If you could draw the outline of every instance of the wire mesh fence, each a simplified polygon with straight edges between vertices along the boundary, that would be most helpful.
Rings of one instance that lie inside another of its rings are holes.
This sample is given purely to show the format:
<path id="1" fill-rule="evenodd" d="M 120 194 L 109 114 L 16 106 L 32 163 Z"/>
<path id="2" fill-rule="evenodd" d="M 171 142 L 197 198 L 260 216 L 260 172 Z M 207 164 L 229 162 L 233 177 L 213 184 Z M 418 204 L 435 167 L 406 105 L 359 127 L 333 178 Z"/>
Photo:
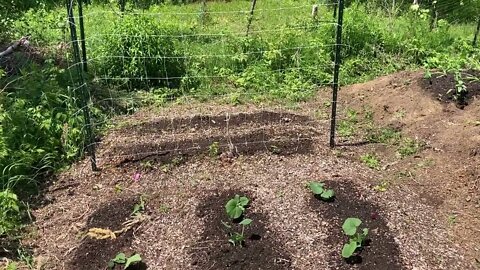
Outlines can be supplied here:
<path id="1" fill-rule="evenodd" d="M 304 2 L 252 1 L 240 1 L 229 3 L 203 2 L 184 6 L 158 6 L 145 10 L 131 10 L 121 13 L 107 7 L 90 11 L 70 0 L 68 6 L 71 41 L 68 45 L 73 47 L 74 61 L 70 63 L 69 69 L 75 69 L 77 76 L 76 87 L 87 103 L 80 104 L 86 120 L 86 135 L 88 139 L 88 153 L 95 154 L 95 143 L 91 130 L 105 123 L 90 121 L 90 106 L 109 108 L 112 114 L 119 103 L 152 100 L 152 93 L 163 103 L 181 99 L 188 100 L 222 99 L 234 104 L 241 103 L 243 99 L 267 99 L 278 96 L 296 101 L 303 99 L 320 87 L 333 86 L 336 94 L 338 87 L 340 63 L 341 25 L 343 14 L 343 2 L 337 3 L 308 4 Z M 84 76 L 91 82 L 90 88 L 106 89 L 101 99 L 90 99 Z M 264 137 L 252 139 L 243 138 L 245 144 L 279 144 L 272 137 L 268 140 Z M 178 147 L 174 149 L 143 150 L 143 154 L 162 153 L 166 151 L 179 151 Z M 200 146 L 184 146 L 183 151 L 196 149 Z M 336 113 L 336 102 L 332 101 L 332 114 Z M 334 145 L 334 130 L 331 134 L 331 145 Z M 135 95 L 140 91 L 146 91 L 144 96 Z M 91 166 L 96 167 L 94 154 Z M 329 118 L 330 123 L 335 126 L 334 118 Z M 81 39 L 77 38 L 76 31 L 80 31 Z M 288 137 L 280 140 L 295 140 Z"/>
<path id="2" fill-rule="evenodd" d="M 328 113 L 343 112 L 348 108 L 337 108 L 331 88 L 338 89 L 339 83 L 348 84 L 364 81 L 388 73 L 413 67 L 421 67 L 449 72 L 478 67 L 478 51 L 470 46 L 478 42 L 478 18 L 473 18 L 479 1 L 466 1 L 463 6 L 454 1 L 422 2 L 417 6 L 408 1 L 346 1 L 344 24 L 340 21 L 341 1 L 279 1 L 273 0 L 251 1 L 198 1 L 191 3 L 168 1 L 123 1 L 124 7 L 117 1 L 89 1 L 67 0 L 64 6 L 52 6 L 26 11 L 25 21 L 9 22 L 9 40 L 19 41 L 0 48 L 0 84 L 5 111 L 2 124 L 5 149 L 1 163 L 5 165 L 3 179 L 36 175 L 46 167 L 57 168 L 76 159 L 86 151 L 94 160 L 95 147 L 102 143 L 98 138 L 114 116 L 129 114 L 146 105 L 161 107 L 170 104 L 194 104 L 202 102 L 198 107 L 205 107 L 204 116 L 212 118 L 221 114 L 224 123 L 236 115 L 221 110 L 222 104 L 237 105 L 254 103 L 265 111 L 272 110 L 279 102 L 284 104 L 280 110 L 289 119 L 285 106 L 305 106 L 298 102 L 310 100 L 323 88 L 328 89 Z M 307 122 L 320 122 L 329 129 L 308 136 L 317 139 L 333 138 L 335 127 L 342 129 L 349 120 L 348 113 L 336 121 L 330 114 Z M 297 136 L 260 136 L 260 130 L 267 131 L 273 125 L 263 122 L 252 139 L 239 136 L 237 142 L 266 143 L 275 141 L 303 141 Z M 153 120 L 169 116 L 174 123 L 180 115 L 167 115 L 161 112 Z M 159 150 L 148 148 L 145 152 L 162 152 L 167 146 L 178 150 L 177 146 L 165 145 Z M 284 122 L 280 112 L 271 122 Z M 198 148 L 191 143 L 183 148 Z M 188 136 L 189 130 L 181 130 Z"/>

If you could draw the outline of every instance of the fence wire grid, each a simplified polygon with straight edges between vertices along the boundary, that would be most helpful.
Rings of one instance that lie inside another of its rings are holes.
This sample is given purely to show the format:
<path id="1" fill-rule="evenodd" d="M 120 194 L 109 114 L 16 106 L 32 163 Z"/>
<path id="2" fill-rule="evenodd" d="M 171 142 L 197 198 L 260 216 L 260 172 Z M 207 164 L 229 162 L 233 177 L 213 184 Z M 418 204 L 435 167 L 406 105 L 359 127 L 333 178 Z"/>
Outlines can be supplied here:
<path id="1" fill-rule="evenodd" d="M 333 87 L 334 93 L 338 91 L 340 66 L 341 28 L 343 13 L 343 1 L 312 4 L 308 1 L 289 2 L 265 1 L 203 2 L 178 6 L 157 6 L 141 11 L 127 8 L 123 13 L 110 6 L 101 11 L 93 10 L 77 1 L 67 0 L 67 8 L 71 39 L 65 46 L 72 47 L 68 68 L 72 73 L 74 91 L 81 100 L 79 113 L 84 113 L 87 142 L 86 148 L 91 158 L 93 170 L 96 166 L 94 129 L 106 124 L 107 118 L 91 117 L 91 112 L 100 107 L 115 115 L 121 104 L 149 103 L 155 100 L 161 103 L 216 99 L 235 104 L 248 100 L 288 99 L 295 102 L 304 100 L 321 87 Z M 282 138 L 265 136 L 268 123 L 261 127 L 263 136 L 252 138 L 242 138 L 236 144 L 249 145 L 261 144 L 270 148 L 287 140 L 301 142 L 306 139 L 286 137 Z M 188 145 L 165 145 L 145 148 L 139 147 L 135 156 L 148 156 L 172 151 L 183 152 L 202 148 L 193 142 Z M 336 93 L 331 102 L 333 117 L 321 119 L 335 127 Z M 330 133 L 330 145 L 334 146 L 334 127 Z M 329 135 L 325 134 L 309 136 L 309 140 Z M 230 139 L 229 143 L 220 147 L 234 147 Z M 115 157 L 131 155 L 120 152 Z"/>

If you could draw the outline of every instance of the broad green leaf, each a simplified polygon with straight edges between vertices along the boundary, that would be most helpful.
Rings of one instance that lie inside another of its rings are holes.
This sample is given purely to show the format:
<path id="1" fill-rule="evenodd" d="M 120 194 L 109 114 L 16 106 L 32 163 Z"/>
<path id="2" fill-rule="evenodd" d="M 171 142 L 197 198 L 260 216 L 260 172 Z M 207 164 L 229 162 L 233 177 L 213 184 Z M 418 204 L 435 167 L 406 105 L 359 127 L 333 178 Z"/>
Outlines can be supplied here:
<path id="1" fill-rule="evenodd" d="M 357 248 L 357 243 L 354 241 L 350 241 L 349 243 L 345 244 L 342 250 L 342 257 L 347 258 L 351 257 Z"/>
<path id="2" fill-rule="evenodd" d="M 248 205 L 249 199 L 246 197 L 240 197 L 239 195 L 235 195 L 234 199 L 229 200 L 225 206 L 226 210 L 227 213 L 230 218 L 235 219 L 239 218 L 242 215 L 246 205 Z"/>
<path id="3" fill-rule="evenodd" d="M 136 254 L 132 256 L 127 259 L 125 264 L 124 269 L 126 269 L 132 264 L 134 264 L 138 262 L 141 262 L 142 260 L 141 256 L 138 254 Z"/>
<path id="4" fill-rule="evenodd" d="M 249 199 L 246 197 L 240 197 L 239 202 L 240 205 L 243 206 L 247 206 L 249 202 Z"/>
<path id="5" fill-rule="evenodd" d="M 324 184 L 322 183 L 315 182 L 311 182 L 309 185 L 309 187 L 314 194 L 317 195 L 322 194 L 324 191 Z"/>
<path id="6" fill-rule="evenodd" d="M 126 261 L 126 255 L 123 253 L 118 253 L 112 261 L 115 263 L 120 264 L 124 264 Z"/>
<path id="7" fill-rule="evenodd" d="M 252 221 L 251 219 L 246 219 L 242 220 L 239 224 L 245 226 L 249 225 L 253 222 Z"/>
<path id="8" fill-rule="evenodd" d="M 323 199 L 327 199 L 327 200 L 332 198 L 335 195 L 333 190 L 331 189 L 327 189 L 329 190 L 325 190 L 321 195 L 321 196 Z"/>
<path id="9" fill-rule="evenodd" d="M 360 219 L 356 218 L 347 218 L 342 226 L 342 228 L 345 234 L 349 236 L 351 236 L 355 235 L 356 232 L 358 227 L 359 227 L 362 222 Z"/>

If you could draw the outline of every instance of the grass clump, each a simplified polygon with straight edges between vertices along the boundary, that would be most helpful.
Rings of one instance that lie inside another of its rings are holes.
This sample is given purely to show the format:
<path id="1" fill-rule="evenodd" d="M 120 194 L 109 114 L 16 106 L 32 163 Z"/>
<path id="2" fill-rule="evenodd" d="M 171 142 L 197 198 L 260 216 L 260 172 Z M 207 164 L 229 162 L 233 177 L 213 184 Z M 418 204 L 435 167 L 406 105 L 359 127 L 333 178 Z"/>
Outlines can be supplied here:
<path id="1" fill-rule="evenodd" d="M 379 169 L 380 163 L 380 162 L 376 155 L 374 154 L 369 153 L 362 155 L 360 158 L 361 161 L 370 168 L 373 169 Z"/>
<path id="2" fill-rule="evenodd" d="M 423 142 L 414 139 L 408 138 L 404 138 L 400 143 L 399 147 L 397 148 L 397 152 L 400 157 L 402 158 L 413 155 L 417 154 L 425 146 Z"/>

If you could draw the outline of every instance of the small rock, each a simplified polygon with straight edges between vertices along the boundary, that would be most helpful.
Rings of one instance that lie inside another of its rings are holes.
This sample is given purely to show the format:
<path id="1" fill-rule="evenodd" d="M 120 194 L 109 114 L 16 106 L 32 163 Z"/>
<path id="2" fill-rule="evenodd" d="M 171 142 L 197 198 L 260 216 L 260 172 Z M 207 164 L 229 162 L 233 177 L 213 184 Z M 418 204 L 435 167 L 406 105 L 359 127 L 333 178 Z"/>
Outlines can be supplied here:
<path id="1" fill-rule="evenodd" d="M 470 202 L 471 201 L 471 197 L 469 196 L 467 196 L 466 199 L 467 202 Z"/>

